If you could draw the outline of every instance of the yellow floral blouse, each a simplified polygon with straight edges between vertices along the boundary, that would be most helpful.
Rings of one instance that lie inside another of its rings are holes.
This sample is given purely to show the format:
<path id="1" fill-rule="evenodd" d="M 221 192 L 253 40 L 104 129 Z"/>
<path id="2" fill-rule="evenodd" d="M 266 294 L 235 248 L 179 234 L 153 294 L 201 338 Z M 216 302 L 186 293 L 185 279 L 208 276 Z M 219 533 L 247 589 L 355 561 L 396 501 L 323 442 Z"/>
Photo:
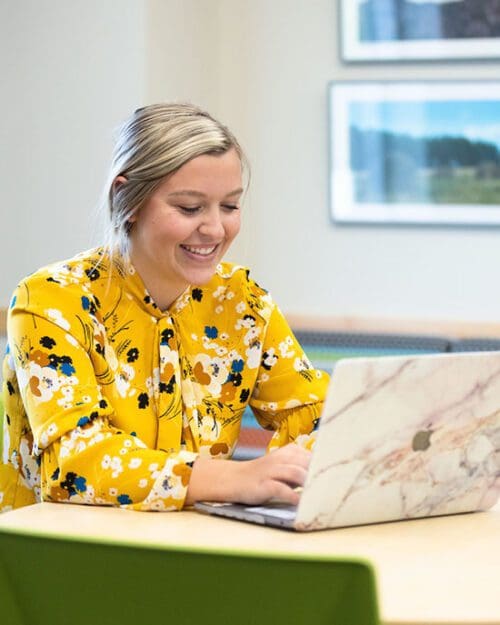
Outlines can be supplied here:
<path id="1" fill-rule="evenodd" d="M 249 403 L 262 427 L 275 430 L 270 447 L 303 440 L 316 426 L 326 389 L 327 374 L 313 369 L 269 294 L 250 279 L 247 268 L 221 262 L 212 280 L 205 286 L 188 288 L 167 311 L 158 310 L 137 272 L 118 255 L 111 260 L 102 247 L 38 271 L 20 283 L 12 299 L 8 321 L 9 346 L 4 363 L 4 452 L 0 472 L 0 509 L 9 509 L 42 500 L 119 506 L 139 510 L 175 510 L 183 506 L 193 463 L 199 454 L 223 458 L 230 457 L 236 445 L 243 412 Z"/>

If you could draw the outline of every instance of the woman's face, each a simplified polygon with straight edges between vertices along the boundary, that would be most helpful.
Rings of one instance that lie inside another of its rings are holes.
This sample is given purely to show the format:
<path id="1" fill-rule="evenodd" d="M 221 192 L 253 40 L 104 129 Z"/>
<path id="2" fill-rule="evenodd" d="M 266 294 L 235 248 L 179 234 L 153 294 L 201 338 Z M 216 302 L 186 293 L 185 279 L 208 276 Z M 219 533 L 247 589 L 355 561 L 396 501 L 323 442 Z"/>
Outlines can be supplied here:
<path id="1" fill-rule="evenodd" d="M 243 191 L 242 182 L 241 161 L 234 148 L 220 155 L 202 155 L 189 161 L 173 174 L 165 179 L 139 211 L 130 220 L 133 224 L 130 232 L 131 260 L 157 305 L 164 310 L 190 285 L 203 285 L 211 279 L 220 261 L 239 231 L 240 227 L 240 198 Z"/>

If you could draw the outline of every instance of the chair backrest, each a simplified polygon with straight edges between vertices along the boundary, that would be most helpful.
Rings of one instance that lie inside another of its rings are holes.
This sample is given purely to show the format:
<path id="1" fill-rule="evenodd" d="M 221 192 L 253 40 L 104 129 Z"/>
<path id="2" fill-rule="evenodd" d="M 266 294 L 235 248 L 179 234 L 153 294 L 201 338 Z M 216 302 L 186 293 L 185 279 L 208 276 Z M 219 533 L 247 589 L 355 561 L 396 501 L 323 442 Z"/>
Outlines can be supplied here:
<path id="1" fill-rule="evenodd" d="M 39 536 L 2 529 L 0 533 L 0 611 L 2 623 L 13 625 L 101 625 L 151 624 L 166 622 L 178 625 L 214 624 L 249 625 L 374 625 L 379 623 L 373 570 L 368 563 L 358 560 L 255 554 L 221 551 L 175 549 Z"/>

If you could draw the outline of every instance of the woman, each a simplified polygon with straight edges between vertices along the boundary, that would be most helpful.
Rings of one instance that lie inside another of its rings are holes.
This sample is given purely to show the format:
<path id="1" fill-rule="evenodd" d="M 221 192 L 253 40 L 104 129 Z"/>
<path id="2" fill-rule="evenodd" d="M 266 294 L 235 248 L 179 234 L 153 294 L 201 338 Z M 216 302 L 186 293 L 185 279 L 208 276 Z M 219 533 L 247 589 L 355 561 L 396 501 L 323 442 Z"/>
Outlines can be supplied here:
<path id="1" fill-rule="evenodd" d="M 244 157 L 237 141 L 225 126 L 194 106 L 161 104 L 138 109 L 123 127 L 116 146 L 107 191 L 111 236 L 106 245 L 42 269 L 21 282 L 12 298 L 8 323 L 9 349 L 4 363 L 5 415 L 4 464 L 0 468 L 0 504 L 4 510 L 42 500 L 120 506 L 141 510 L 175 510 L 202 500 L 260 503 L 276 497 L 291 503 L 297 503 L 296 487 L 303 484 L 310 454 L 302 445 L 318 420 L 327 382 L 326 374 L 313 370 L 269 294 L 254 282 L 245 268 L 220 261 L 239 231 Z M 242 414 L 249 403 L 263 427 L 276 430 L 270 447 L 278 449 L 260 458 L 239 463 L 230 459 L 238 438 Z"/>

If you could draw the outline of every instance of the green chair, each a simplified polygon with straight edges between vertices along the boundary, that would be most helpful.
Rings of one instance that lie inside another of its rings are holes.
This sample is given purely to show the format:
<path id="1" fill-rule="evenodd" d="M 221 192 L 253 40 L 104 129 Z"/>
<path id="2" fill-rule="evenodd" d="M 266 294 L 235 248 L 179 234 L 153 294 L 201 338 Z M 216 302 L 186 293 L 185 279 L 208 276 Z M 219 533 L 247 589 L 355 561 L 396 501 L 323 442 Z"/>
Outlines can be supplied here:
<path id="1" fill-rule="evenodd" d="M 10 529 L 0 529 L 0 612 L 2 625 L 153 625 L 164 623 L 175 625 L 285 625 L 379 625 L 374 575 L 369 563 L 354 559 L 273 555 L 197 549 L 149 547 L 133 544 L 58 538 L 30 534 Z"/>

